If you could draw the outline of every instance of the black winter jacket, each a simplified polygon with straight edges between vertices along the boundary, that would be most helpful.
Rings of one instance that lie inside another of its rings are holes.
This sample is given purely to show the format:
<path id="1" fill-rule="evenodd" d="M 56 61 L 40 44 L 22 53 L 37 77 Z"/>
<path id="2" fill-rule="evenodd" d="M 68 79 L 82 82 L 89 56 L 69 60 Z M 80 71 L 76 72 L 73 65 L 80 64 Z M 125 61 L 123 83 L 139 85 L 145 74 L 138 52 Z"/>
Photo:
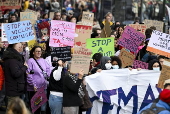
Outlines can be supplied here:
<path id="1" fill-rule="evenodd" d="M 14 96 L 12 97 L 23 95 L 26 90 L 26 75 L 25 75 L 27 68 L 24 64 L 24 60 L 21 54 L 14 49 L 12 48 L 8 48 L 4 53 L 3 59 L 4 63 L 3 62 L 4 67 L 5 81 L 6 96 Z"/>

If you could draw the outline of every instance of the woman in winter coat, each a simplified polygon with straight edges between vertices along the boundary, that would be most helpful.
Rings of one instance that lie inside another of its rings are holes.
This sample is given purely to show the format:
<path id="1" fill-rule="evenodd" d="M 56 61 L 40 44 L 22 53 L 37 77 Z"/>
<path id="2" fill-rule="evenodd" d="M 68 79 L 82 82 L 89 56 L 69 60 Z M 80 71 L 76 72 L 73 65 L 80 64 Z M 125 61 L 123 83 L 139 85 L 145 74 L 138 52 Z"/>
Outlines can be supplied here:
<path id="1" fill-rule="evenodd" d="M 26 75 L 27 65 L 24 60 L 23 56 L 20 54 L 22 49 L 22 44 L 21 43 L 18 43 L 14 44 L 10 44 L 7 49 L 4 53 L 3 59 L 4 63 L 4 69 L 5 81 L 6 97 L 6 104 L 8 104 L 8 102 L 16 97 L 18 97 L 23 98 L 26 88 Z"/>
<path id="2" fill-rule="evenodd" d="M 51 70 L 50 72 L 50 67 L 45 60 L 46 59 L 41 58 L 42 54 L 42 48 L 39 46 L 35 46 L 35 48 L 34 46 L 30 52 L 30 58 L 27 63 L 28 63 L 28 67 L 27 74 L 28 72 L 27 81 L 27 91 L 29 91 L 29 95 L 30 99 L 31 101 L 31 99 L 35 94 L 37 90 L 43 87 L 44 87 L 45 90 L 43 91 L 46 91 L 48 82 L 47 81 L 48 76 L 50 76 Z M 41 112 L 41 114 L 45 114 L 46 108 L 46 103 L 42 105 L 41 108 L 40 107 L 37 111 L 36 110 L 34 114 L 40 114 L 40 110 Z"/>

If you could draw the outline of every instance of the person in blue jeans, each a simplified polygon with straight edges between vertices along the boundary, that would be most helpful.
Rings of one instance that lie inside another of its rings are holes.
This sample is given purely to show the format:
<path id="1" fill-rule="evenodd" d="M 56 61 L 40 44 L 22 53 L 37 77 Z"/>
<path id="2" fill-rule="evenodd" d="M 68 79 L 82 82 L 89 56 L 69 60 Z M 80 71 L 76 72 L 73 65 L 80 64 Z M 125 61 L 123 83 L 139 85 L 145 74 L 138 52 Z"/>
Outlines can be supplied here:
<path id="1" fill-rule="evenodd" d="M 56 67 L 53 70 L 50 76 L 49 83 L 50 92 L 49 101 L 49 106 L 51 110 L 51 114 L 62 114 L 62 110 L 63 96 L 63 79 L 65 75 L 63 66 L 63 62 L 62 60 L 58 60 L 57 63 Z"/>

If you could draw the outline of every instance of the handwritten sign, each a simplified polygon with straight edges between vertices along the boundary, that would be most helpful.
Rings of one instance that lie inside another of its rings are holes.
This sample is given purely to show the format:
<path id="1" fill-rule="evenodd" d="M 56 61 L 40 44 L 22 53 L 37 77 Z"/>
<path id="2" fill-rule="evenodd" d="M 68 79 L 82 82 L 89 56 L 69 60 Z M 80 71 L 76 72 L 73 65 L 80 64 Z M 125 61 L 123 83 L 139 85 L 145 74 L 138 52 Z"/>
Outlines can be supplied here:
<path id="1" fill-rule="evenodd" d="M 43 43 L 49 39 L 50 35 L 50 19 L 43 19 L 41 20 L 37 20 L 35 26 L 36 33 L 37 39 L 37 40 L 39 43 Z"/>
<path id="2" fill-rule="evenodd" d="M 148 69 L 148 63 L 143 62 L 138 60 L 135 60 L 133 64 L 133 68 L 135 69 L 140 68 L 144 69 Z"/>
<path id="3" fill-rule="evenodd" d="M 74 50 L 74 54 L 72 56 L 70 72 L 73 73 L 77 73 L 81 70 L 83 69 L 85 74 L 88 74 L 89 72 L 89 68 L 91 57 L 91 52 L 92 54 L 91 50 L 85 48 L 79 47 L 75 47 Z"/>
<path id="4" fill-rule="evenodd" d="M 52 48 L 51 55 L 51 61 L 54 62 L 58 60 L 66 61 L 70 61 L 71 59 L 71 47 L 69 46 L 65 47 L 58 47 Z"/>
<path id="5" fill-rule="evenodd" d="M 119 56 L 120 60 L 121 58 L 122 63 L 122 67 L 131 66 L 133 63 L 135 59 L 135 55 L 130 52 L 126 51 L 123 47 L 123 49 L 121 49 Z"/>
<path id="6" fill-rule="evenodd" d="M 48 101 L 48 100 L 45 93 L 43 86 L 42 88 L 38 89 L 38 90 L 32 98 L 31 101 L 31 105 L 32 113 L 33 113 L 46 102 Z"/>
<path id="7" fill-rule="evenodd" d="M 109 57 L 114 55 L 115 50 L 114 49 L 114 38 L 112 37 L 108 38 L 94 38 L 88 39 L 86 40 L 87 44 L 86 46 L 87 48 L 92 50 L 92 55 L 94 55 L 96 53 L 102 53 L 104 57 L 105 56 L 109 56 Z"/>
<path id="8" fill-rule="evenodd" d="M 170 35 L 165 33 L 160 32 L 155 30 L 155 31 L 152 32 L 151 38 L 147 47 L 147 50 L 154 53 L 162 55 L 169 57 L 170 57 Z"/>
<path id="9" fill-rule="evenodd" d="M 144 20 L 144 22 L 148 29 L 149 28 L 152 26 L 155 26 L 156 28 L 156 30 L 163 32 L 163 30 L 164 22 L 153 20 Z"/>
<path id="10" fill-rule="evenodd" d="M 36 16 L 34 13 L 35 12 L 20 12 L 20 21 L 30 20 L 33 25 L 34 25 L 36 21 L 35 22 Z"/>
<path id="11" fill-rule="evenodd" d="M 86 40 L 91 37 L 92 29 L 92 27 L 90 26 L 80 25 L 76 25 L 76 31 L 75 44 L 77 46 L 82 46 L 86 44 Z"/>
<path id="12" fill-rule="evenodd" d="M 0 0 L 0 9 L 4 9 L 2 10 L 7 9 L 20 9 L 22 0 Z"/>
<path id="13" fill-rule="evenodd" d="M 82 19 L 82 25 L 91 26 L 93 26 L 94 14 L 94 13 L 87 12 L 83 12 Z"/>
<path id="14" fill-rule="evenodd" d="M 51 23 L 50 39 L 50 46 L 55 47 L 65 47 L 62 45 L 73 46 L 74 44 L 75 28 L 75 23 L 68 22 L 55 20 L 52 20 Z"/>
<path id="15" fill-rule="evenodd" d="M 1 41 L 8 41 L 7 38 L 7 36 L 5 32 L 4 25 L 2 22 L 1 27 L 1 34 L 2 38 L 1 36 Z"/>
<path id="16" fill-rule="evenodd" d="M 4 28 L 7 35 L 7 37 L 9 44 L 11 44 L 15 43 L 28 41 L 33 39 L 34 37 L 33 29 L 32 25 L 30 21 L 21 21 L 19 22 L 4 24 Z"/>
<path id="17" fill-rule="evenodd" d="M 20 21 L 30 20 L 31 23 L 33 27 L 34 34 L 36 34 L 35 29 L 34 27 L 37 19 L 37 14 L 36 16 L 34 12 L 20 12 Z M 34 36 L 36 40 L 36 35 L 34 35 Z"/>
<path id="18" fill-rule="evenodd" d="M 128 26 L 127 25 L 123 33 L 121 38 L 118 40 L 118 44 L 131 51 L 135 53 L 137 53 L 137 51 L 139 46 L 142 42 L 143 40 L 144 42 L 145 35 Z"/>
<path id="19" fill-rule="evenodd" d="M 75 47 L 74 50 L 74 54 L 84 55 L 89 56 L 91 56 L 92 52 L 91 50 L 83 47 Z"/>
<path id="20" fill-rule="evenodd" d="M 170 67 L 170 60 L 165 60 L 164 63 L 169 63 L 167 64 L 162 65 L 162 68 L 160 77 L 158 83 L 158 87 L 164 89 L 164 85 L 163 85 L 165 81 L 165 80 L 170 79 L 170 69 L 169 71 Z"/>
<path id="21" fill-rule="evenodd" d="M 145 35 L 145 31 L 147 28 L 147 26 L 143 24 L 129 24 L 129 26 L 142 33 Z"/>

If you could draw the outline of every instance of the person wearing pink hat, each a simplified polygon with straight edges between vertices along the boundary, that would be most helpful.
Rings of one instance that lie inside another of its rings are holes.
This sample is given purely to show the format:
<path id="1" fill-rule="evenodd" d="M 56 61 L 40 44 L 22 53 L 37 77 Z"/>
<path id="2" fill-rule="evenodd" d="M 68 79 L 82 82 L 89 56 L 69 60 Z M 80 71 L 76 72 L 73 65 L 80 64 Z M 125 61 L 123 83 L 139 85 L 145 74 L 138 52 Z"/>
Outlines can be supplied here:
<path id="1" fill-rule="evenodd" d="M 164 89 L 160 94 L 160 98 L 158 102 L 159 103 L 151 103 L 138 112 L 137 114 L 170 114 L 170 90 L 166 89 Z"/>

